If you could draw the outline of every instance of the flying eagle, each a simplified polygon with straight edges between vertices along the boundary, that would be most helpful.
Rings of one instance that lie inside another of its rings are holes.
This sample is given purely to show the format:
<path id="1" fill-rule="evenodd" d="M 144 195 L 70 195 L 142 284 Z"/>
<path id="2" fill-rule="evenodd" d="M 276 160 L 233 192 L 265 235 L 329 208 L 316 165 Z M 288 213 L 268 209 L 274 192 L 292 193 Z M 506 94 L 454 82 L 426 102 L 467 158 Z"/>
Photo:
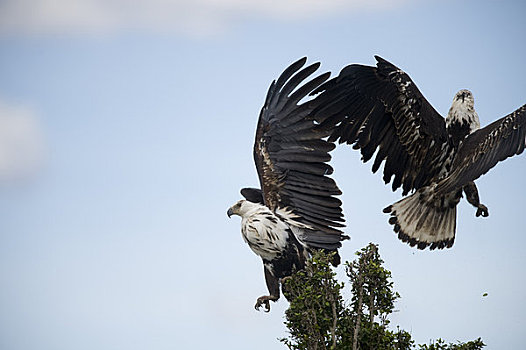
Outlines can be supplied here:
<path id="1" fill-rule="evenodd" d="M 419 248 L 441 249 L 453 246 L 456 227 L 456 207 L 464 192 L 468 202 L 477 208 L 476 216 L 489 216 L 488 208 L 480 202 L 477 188 L 474 181 L 504 159 L 523 152 L 525 146 L 526 124 L 526 105 L 481 129 L 478 116 L 474 109 L 473 94 L 467 90 L 461 90 L 454 96 L 452 105 L 445 120 L 428 102 L 407 74 L 386 60 L 376 56 L 377 67 L 352 64 L 344 68 L 338 76 L 321 85 L 314 93 L 322 92 L 334 99 L 333 103 L 312 112 L 321 127 L 334 129 L 328 141 L 351 144 L 361 151 L 363 163 L 369 161 L 376 154 L 372 168 L 374 174 L 384 161 L 383 178 L 386 184 L 392 182 L 393 191 L 401 187 L 403 194 L 413 193 L 383 210 L 391 215 L 389 220 L 401 240 Z"/>
<path id="2" fill-rule="evenodd" d="M 255 306 L 257 310 L 264 304 L 266 312 L 270 310 L 270 301 L 277 301 L 280 296 L 280 285 L 281 279 L 304 267 L 309 253 L 312 249 L 322 249 L 335 252 L 334 264 L 340 263 L 337 252 L 342 240 L 347 239 L 340 229 L 343 225 L 342 202 L 334 196 L 342 194 L 334 180 L 328 176 L 334 171 L 328 163 L 331 157 L 328 153 L 335 148 L 335 144 L 326 140 L 330 131 L 323 130 L 309 117 L 313 110 L 328 106 L 333 101 L 322 94 L 309 100 L 301 101 L 329 78 L 330 73 L 325 73 L 305 82 L 321 65 L 316 63 L 303 68 L 307 58 L 302 58 L 288 67 L 277 80 L 271 84 L 259 116 L 256 132 L 253 153 L 261 189 L 245 188 L 240 191 L 244 198 L 228 209 L 227 216 L 240 215 L 242 237 L 256 255 L 262 257 L 266 284 L 270 294 L 258 298 Z"/>

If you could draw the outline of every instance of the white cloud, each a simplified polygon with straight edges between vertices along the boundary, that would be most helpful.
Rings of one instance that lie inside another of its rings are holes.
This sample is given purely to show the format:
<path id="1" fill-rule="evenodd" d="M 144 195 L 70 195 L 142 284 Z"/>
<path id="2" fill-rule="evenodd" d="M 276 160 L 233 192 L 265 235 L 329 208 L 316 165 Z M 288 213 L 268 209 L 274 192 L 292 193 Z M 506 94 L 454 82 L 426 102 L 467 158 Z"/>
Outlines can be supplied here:
<path id="1" fill-rule="evenodd" d="M 25 107 L 9 105 L 0 99 L 0 184 L 16 180 L 25 179 L 34 175 L 41 166 L 43 162 L 45 153 L 45 144 L 42 132 L 34 112 Z"/>
<path id="2" fill-rule="evenodd" d="M 204 35 L 229 29 L 230 24 L 252 18 L 267 18 L 288 21 L 318 18 L 347 11 L 360 11 L 374 9 L 388 9 L 404 4 L 411 0 L 285 0 L 281 1 L 269 0 L 65 0 L 5 0 L 0 2 L 0 35 L 41 34 L 63 34 L 74 33 L 95 34 L 110 33 L 126 30 L 142 30 L 158 32 L 173 32 L 197 35 Z"/>

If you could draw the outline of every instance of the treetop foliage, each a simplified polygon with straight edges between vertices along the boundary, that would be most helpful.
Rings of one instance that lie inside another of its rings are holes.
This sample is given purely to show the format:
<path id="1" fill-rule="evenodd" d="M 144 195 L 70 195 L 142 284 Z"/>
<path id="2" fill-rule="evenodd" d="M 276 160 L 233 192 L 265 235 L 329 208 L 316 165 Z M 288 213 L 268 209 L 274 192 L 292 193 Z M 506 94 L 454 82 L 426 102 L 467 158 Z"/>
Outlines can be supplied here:
<path id="1" fill-rule="evenodd" d="M 485 345 L 480 338 L 466 343 L 446 343 L 440 338 L 428 344 L 416 344 L 409 333 L 397 327 L 396 331 L 389 329 L 389 315 L 393 312 L 396 300 L 401 297 L 393 288 L 390 271 L 384 267 L 377 245 L 371 243 L 356 253 L 356 259 L 352 262 L 345 262 L 346 271 L 352 295 L 351 301 L 345 301 L 341 293 L 346 285 L 336 279 L 336 274 L 331 266 L 332 254 L 319 251 L 313 254 L 305 269 L 297 272 L 283 281 L 282 290 L 290 305 L 285 314 L 289 337 L 280 339 L 289 349 L 302 350 L 342 349 L 364 350 L 481 350 Z"/>

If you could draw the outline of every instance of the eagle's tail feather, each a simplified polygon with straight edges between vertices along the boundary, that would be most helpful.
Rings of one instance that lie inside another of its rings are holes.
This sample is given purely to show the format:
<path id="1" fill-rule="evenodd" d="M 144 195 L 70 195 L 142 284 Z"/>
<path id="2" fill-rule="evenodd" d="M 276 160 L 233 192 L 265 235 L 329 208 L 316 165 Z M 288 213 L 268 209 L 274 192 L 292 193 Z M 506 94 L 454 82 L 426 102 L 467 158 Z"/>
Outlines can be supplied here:
<path id="1" fill-rule="evenodd" d="M 312 253 L 312 250 L 320 250 L 334 254 L 331 262 L 334 266 L 338 266 L 342 262 L 337 249 L 341 247 L 341 241 L 349 238 L 348 236 L 344 235 L 327 234 L 327 232 L 291 226 L 291 229 L 295 238 L 305 247 L 307 252 Z"/>
<path id="2" fill-rule="evenodd" d="M 336 250 L 341 247 L 342 235 L 328 234 L 326 232 L 304 228 L 302 228 L 291 226 L 291 230 L 296 238 L 301 244 L 307 248 L 312 248 L 330 250 L 328 251 Z"/>
<path id="3" fill-rule="evenodd" d="M 436 249 L 450 248 L 454 244 L 456 225 L 456 204 L 459 203 L 454 201 L 449 204 L 444 204 L 444 200 L 438 201 L 434 198 L 432 188 L 426 187 L 384 209 L 384 213 L 391 213 L 389 223 L 394 225 L 394 231 L 398 234 L 398 238 L 412 246 L 416 246 L 420 249 L 424 249 L 429 246 L 431 250 Z"/>

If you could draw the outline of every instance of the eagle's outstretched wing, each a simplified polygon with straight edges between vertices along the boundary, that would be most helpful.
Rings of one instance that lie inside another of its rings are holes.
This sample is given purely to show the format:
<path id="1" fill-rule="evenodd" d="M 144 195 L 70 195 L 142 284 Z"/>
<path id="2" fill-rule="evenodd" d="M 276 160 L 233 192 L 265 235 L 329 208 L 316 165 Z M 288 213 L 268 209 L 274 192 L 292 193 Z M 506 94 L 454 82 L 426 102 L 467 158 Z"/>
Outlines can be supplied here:
<path id="1" fill-rule="evenodd" d="M 361 150 L 363 162 L 367 162 L 377 152 L 371 171 L 376 172 L 385 159 L 383 180 L 387 183 L 392 181 L 393 191 L 402 186 L 404 194 L 424 186 L 440 171 L 444 158 L 450 152 L 446 149 L 450 147 L 444 118 L 427 101 L 407 74 L 389 62 L 375 55 L 377 67 L 352 64 L 344 68 L 337 77 L 329 80 L 313 92 L 330 95 L 334 102 L 316 109 L 315 118 L 322 126 L 335 128 L 329 140 L 354 144 L 353 148 Z"/>
<path id="2" fill-rule="evenodd" d="M 453 162 L 452 167 L 453 171 L 439 183 L 435 191 L 437 193 L 447 193 L 455 189 L 460 188 L 469 182 L 475 180 L 487 172 L 499 162 L 504 160 L 509 157 L 520 154 L 524 151 L 526 140 L 526 105 L 524 105 L 506 116 L 471 134 L 462 142 Z"/>
<path id="3" fill-rule="evenodd" d="M 333 171 L 327 162 L 331 159 L 329 152 L 334 149 L 335 144 L 324 140 L 330 134 L 326 131 L 317 130 L 315 121 L 307 118 L 314 109 L 322 107 L 324 103 L 329 103 L 330 99 L 316 98 L 299 103 L 329 77 L 330 73 L 325 73 L 305 82 L 318 68 L 320 64 L 316 63 L 303 68 L 306 62 L 306 57 L 290 65 L 269 88 L 264 105 L 261 110 L 257 127 L 254 148 L 254 156 L 262 191 L 264 204 L 272 210 L 287 209 L 297 216 L 295 220 L 312 228 L 309 232 L 302 232 L 303 239 L 314 246 L 325 247 L 338 247 L 343 236 L 338 228 L 343 226 L 343 217 L 340 200 L 334 196 L 342 194 L 334 180 L 328 177 Z M 250 200 L 259 201 L 256 191 L 246 189 L 244 194 L 248 195 Z"/>

